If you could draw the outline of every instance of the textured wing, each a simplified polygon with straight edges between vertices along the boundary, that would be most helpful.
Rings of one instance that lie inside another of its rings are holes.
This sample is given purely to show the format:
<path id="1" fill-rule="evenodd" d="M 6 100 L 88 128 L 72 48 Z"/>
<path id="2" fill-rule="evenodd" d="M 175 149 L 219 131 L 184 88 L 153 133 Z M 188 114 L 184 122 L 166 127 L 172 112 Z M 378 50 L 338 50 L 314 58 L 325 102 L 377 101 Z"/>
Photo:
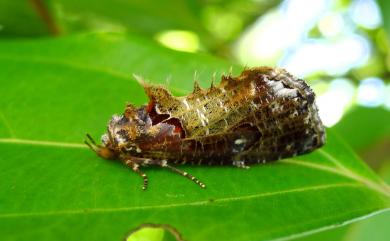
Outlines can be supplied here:
<path id="1" fill-rule="evenodd" d="M 318 115 L 318 111 L 314 101 L 315 94 L 304 81 L 294 77 L 284 70 L 261 67 L 245 70 L 237 77 L 223 76 L 221 82 L 218 86 L 204 90 L 198 87 L 194 89 L 193 93 L 185 97 L 173 97 L 164 87 L 149 86 L 145 85 L 145 89 L 151 100 L 147 108 L 150 114 L 154 124 L 165 123 L 161 128 L 165 130 L 171 128 L 171 134 L 167 135 L 163 141 L 149 141 L 145 147 L 151 155 L 155 155 L 165 158 L 181 159 L 192 162 L 206 160 L 210 163 L 229 163 L 236 160 L 244 160 L 248 163 L 265 162 L 308 152 L 317 148 L 325 143 L 325 133 L 324 128 Z"/>

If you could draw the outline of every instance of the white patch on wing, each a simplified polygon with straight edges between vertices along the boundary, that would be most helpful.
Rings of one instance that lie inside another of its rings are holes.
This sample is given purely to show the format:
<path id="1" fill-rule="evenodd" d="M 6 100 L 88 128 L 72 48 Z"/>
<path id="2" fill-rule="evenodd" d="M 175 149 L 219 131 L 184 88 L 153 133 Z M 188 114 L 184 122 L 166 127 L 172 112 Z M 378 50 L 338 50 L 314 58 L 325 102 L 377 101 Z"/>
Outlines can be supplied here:
<path id="1" fill-rule="evenodd" d="M 273 80 L 267 82 L 267 83 L 270 88 L 273 88 L 271 89 L 275 92 L 281 91 L 280 90 L 284 89 L 284 87 L 281 81 L 271 81 Z"/>
<path id="2" fill-rule="evenodd" d="M 280 97 L 292 98 L 297 96 L 297 90 L 295 89 L 289 89 L 285 88 L 283 89 L 282 89 L 276 92 L 276 94 L 279 98 Z"/>
<path id="3" fill-rule="evenodd" d="M 185 106 L 186 106 L 187 110 L 190 110 L 190 106 L 187 101 L 186 99 L 182 99 L 184 100 L 182 101 Z"/>

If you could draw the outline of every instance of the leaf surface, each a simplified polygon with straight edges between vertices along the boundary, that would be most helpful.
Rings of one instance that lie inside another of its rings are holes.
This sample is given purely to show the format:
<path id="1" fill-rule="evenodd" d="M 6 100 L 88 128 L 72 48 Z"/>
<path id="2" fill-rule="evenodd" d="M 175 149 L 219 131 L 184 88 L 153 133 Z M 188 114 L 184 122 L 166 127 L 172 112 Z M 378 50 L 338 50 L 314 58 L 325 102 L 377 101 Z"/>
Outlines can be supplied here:
<path id="1" fill-rule="evenodd" d="M 206 87 L 213 73 L 228 72 L 231 64 L 209 56 L 181 53 L 166 49 L 144 39 L 120 34 L 89 34 L 63 38 L 28 41 L 0 42 L 0 79 L 1 83 L 0 100 L 0 234 L 1 240 L 122 240 L 129 231 L 144 223 L 168 224 L 176 228 L 186 240 L 257 240 L 290 238 L 353 221 L 367 215 L 389 208 L 390 192 L 388 186 L 374 173 L 331 131 L 328 136 L 328 142 L 325 147 L 311 154 L 264 165 L 256 165 L 247 170 L 232 167 L 184 166 L 180 167 L 198 177 L 208 185 L 205 191 L 180 176 L 158 168 L 145 168 L 150 180 L 148 191 L 142 191 L 139 177 L 120 164 L 100 159 L 82 144 L 84 134 L 88 132 L 97 137 L 104 132 L 106 123 L 112 114 L 122 112 L 127 100 L 138 105 L 147 101 L 142 89 L 134 79 L 132 73 L 140 74 L 154 83 L 166 84 L 166 78 L 170 79 L 168 88 L 177 94 L 189 93 L 193 84 L 194 69 L 202 85 Z M 240 72 L 240 68 L 234 67 L 234 73 Z"/>
<path id="2" fill-rule="evenodd" d="M 349 145 L 357 151 L 361 151 L 365 149 L 369 148 L 381 141 L 390 140 L 390 125 L 387 124 L 390 123 L 390 111 L 382 107 L 372 108 L 363 107 L 359 106 L 355 106 L 331 129 L 333 129 L 347 140 Z M 365 130 L 363 131 L 357 131 L 355 130 Z"/>

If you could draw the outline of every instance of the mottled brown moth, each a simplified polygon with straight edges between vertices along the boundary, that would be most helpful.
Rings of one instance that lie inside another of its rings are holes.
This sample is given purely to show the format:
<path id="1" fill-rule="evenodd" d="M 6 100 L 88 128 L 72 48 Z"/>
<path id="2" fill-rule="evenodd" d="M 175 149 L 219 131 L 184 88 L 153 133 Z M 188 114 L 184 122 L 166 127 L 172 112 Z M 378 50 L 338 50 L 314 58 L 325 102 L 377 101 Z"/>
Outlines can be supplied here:
<path id="1" fill-rule="evenodd" d="M 194 91 L 187 96 L 175 97 L 164 87 L 147 84 L 140 80 L 149 98 L 149 104 L 137 108 L 131 104 L 127 105 L 122 115 L 114 115 L 108 124 L 107 133 L 102 136 L 102 145 L 97 144 L 88 134 L 86 144 L 100 156 L 106 159 L 119 160 L 143 178 L 143 189 L 147 188 L 148 180 L 146 175 L 141 171 L 140 166 L 155 165 L 169 169 L 193 181 L 204 189 L 205 185 L 193 176 L 174 167 L 175 164 L 220 165 L 232 165 L 245 168 L 252 164 L 263 163 L 310 152 L 321 146 L 325 143 L 325 131 L 318 114 L 318 110 L 315 103 L 315 94 L 303 80 L 296 78 L 283 69 L 277 68 L 259 67 L 244 70 L 239 76 L 235 77 L 222 75 L 219 86 L 212 85 L 207 89 L 203 89 L 195 82 Z"/>

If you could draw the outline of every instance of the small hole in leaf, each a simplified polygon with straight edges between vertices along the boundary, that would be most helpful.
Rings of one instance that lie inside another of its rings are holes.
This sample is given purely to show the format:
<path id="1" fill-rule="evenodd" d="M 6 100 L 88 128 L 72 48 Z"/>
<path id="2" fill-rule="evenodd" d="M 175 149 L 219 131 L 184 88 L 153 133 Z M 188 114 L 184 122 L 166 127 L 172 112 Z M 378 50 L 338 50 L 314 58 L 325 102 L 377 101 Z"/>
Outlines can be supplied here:
<path id="1" fill-rule="evenodd" d="M 141 225 L 129 232 L 126 236 L 124 240 L 127 241 L 184 241 L 181 236 L 179 232 L 176 229 L 169 225 L 165 224 L 141 224 Z"/>

